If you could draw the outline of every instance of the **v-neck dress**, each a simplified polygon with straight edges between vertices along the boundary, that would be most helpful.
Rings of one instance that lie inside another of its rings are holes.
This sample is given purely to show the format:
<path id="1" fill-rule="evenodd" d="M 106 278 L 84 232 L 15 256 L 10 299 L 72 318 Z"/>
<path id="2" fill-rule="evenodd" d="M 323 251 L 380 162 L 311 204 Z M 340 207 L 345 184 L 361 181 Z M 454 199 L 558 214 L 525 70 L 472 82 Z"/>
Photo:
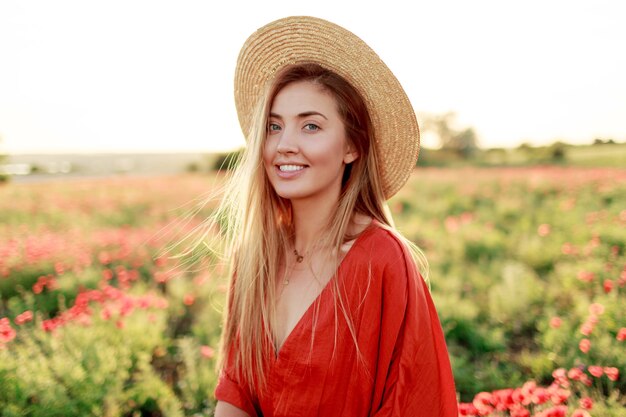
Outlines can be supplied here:
<path id="1" fill-rule="evenodd" d="M 429 290 L 416 268 L 407 249 L 394 234 L 373 222 L 357 239 L 344 258 L 335 276 L 343 302 L 354 331 L 354 338 L 342 308 L 335 304 L 334 284 L 328 284 L 289 334 L 277 354 L 269 343 L 267 385 L 262 389 L 251 388 L 242 383 L 241 375 L 228 355 L 220 374 L 214 397 L 238 407 L 253 417 L 341 416 L 345 417 L 396 416 L 458 417 L 455 386 L 443 333 Z"/>

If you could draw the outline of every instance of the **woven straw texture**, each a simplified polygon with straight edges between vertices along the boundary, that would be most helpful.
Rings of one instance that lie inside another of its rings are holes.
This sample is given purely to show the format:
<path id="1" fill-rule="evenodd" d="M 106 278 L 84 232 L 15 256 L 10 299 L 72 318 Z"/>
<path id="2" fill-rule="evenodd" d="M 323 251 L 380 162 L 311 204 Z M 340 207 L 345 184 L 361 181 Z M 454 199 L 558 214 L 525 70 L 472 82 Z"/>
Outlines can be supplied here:
<path id="1" fill-rule="evenodd" d="M 299 63 L 313 62 L 333 71 L 347 80 L 362 96 L 367 106 L 373 126 L 384 193 L 387 199 L 394 195 L 406 182 L 417 161 L 419 150 L 419 129 L 412 106 L 398 80 L 373 50 L 358 37 L 344 28 L 322 19 L 303 16 L 296 16 L 277 20 L 259 29 L 249 37 L 240 51 L 235 74 L 235 100 L 240 124 L 246 139 L 250 132 L 254 107 L 277 71 L 287 65 Z"/>

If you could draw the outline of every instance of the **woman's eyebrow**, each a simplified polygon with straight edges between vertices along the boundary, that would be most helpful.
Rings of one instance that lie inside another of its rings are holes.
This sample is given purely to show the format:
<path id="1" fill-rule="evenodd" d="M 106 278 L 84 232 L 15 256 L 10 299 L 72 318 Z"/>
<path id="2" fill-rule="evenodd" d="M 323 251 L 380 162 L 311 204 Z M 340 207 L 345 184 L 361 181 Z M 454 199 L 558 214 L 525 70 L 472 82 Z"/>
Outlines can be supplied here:
<path id="1" fill-rule="evenodd" d="M 307 111 L 305 112 L 300 113 L 296 116 L 299 118 L 303 118 L 314 115 L 318 115 L 322 117 L 327 120 L 329 119 L 323 114 L 319 112 L 315 111 Z M 276 113 L 270 112 L 270 117 L 276 118 L 282 120 L 282 116 Z"/>
<path id="2" fill-rule="evenodd" d="M 309 112 L 305 112 L 298 114 L 299 119 L 300 118 L 302 118 L 314 115 L 318 115 L 324 118 L 324 119 L 328 120 L 328 118 L 323 114 L 319 112 L 315 111 L 307 111 Z"/>

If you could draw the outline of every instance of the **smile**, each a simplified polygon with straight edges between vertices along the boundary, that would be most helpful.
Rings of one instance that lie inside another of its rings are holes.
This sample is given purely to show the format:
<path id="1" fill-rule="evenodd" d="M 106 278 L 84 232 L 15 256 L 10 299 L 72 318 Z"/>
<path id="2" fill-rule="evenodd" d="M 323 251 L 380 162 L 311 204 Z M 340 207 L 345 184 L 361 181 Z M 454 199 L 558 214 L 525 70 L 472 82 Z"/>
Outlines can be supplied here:
<path id="1" fill-rule="evenodd" d="M 279 165 L 278 167 L 280 171 L 285 172 L 292 172 L 299 171 L 305 168 L 305 166 L 301 165 Z"/>

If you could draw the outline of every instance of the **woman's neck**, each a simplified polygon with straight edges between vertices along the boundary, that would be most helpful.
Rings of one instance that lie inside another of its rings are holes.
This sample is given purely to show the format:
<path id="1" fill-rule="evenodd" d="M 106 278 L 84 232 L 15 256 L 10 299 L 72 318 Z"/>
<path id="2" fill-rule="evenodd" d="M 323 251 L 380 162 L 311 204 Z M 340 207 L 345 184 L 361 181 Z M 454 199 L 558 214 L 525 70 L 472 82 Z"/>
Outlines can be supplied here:
<path id="1" fill-rule="evenodd" d="M 328 223 L 329 218 L 333 213 L 337 203 L 332 201 L 323 200 L 316 204 L 313 204 L 309 201 L 292 201 L 292 205 L 295 237 L 294 240 L 295 249 L 301 252 L 305 252 L 314 246 L 316 242 L 319 242 L 321 233 Z"/>

